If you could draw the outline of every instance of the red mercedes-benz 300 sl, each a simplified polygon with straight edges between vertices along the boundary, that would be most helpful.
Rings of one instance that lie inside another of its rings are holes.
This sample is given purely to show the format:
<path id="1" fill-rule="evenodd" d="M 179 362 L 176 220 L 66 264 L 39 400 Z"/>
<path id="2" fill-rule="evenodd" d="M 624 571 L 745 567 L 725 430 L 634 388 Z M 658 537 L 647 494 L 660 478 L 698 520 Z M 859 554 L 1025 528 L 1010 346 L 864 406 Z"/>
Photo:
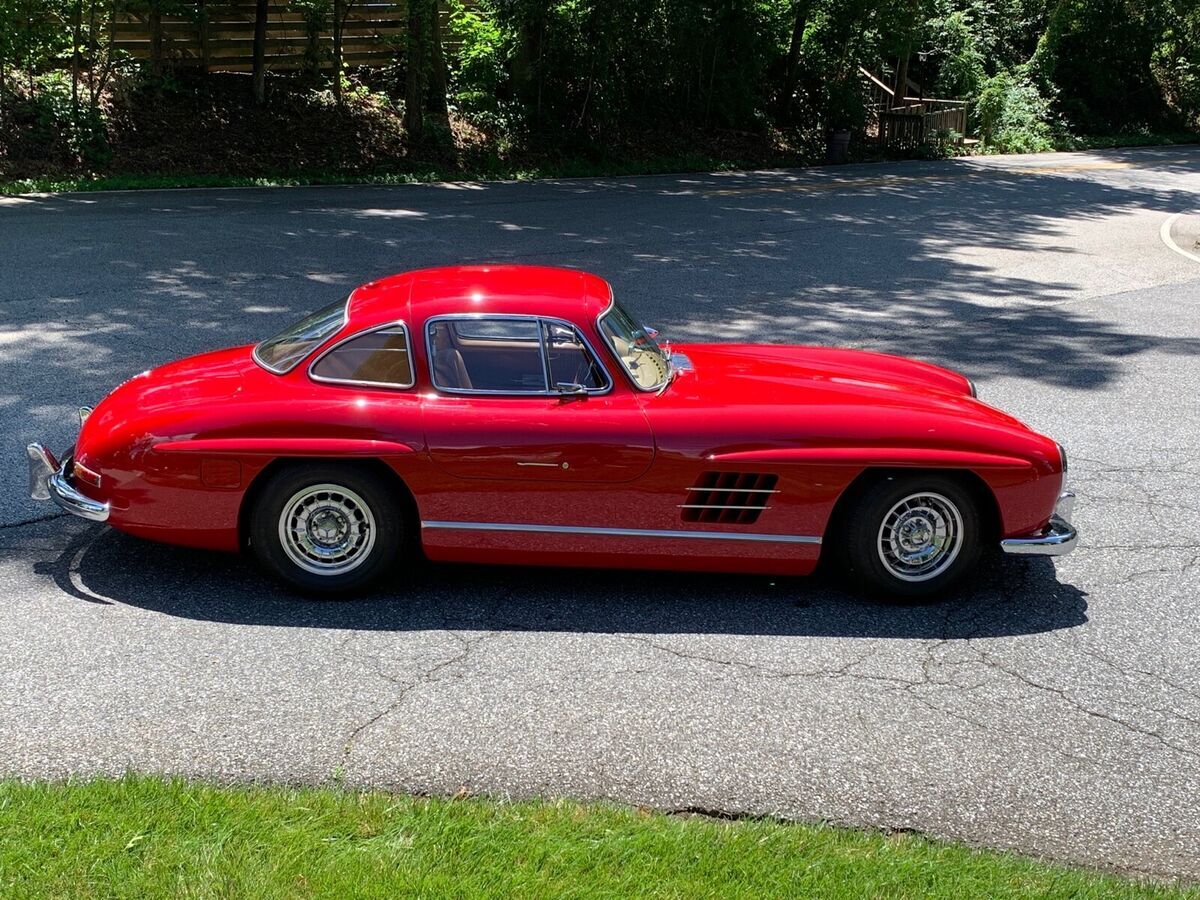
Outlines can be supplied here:
<path id="1" fill-rule="evenodd" d="M 274 573 L 303 592 L 352 592 L 392 572 L 397 582 L 411 553 L 443 561 L 806 574 L 829 552 L 866 593 L 913 599 L 943 592 L 972 569 L 984 549 L 1057 556 L 1074 548 L 1065 455 L 1059 444 L 980 401 L 967 377 L 930 364 L 876 353 L 802 346 L 659 343 L 597 276 L 571 270 L 517 266 L 482 266 L 421 270 L 374 281 L 262 343 L 195 356 L 137 375 L 82 415 L 78 441 L 61 462 L 38 443 L 29 446 L 32 497 L 140 537 L 213 550 L 249 549 Z"/>

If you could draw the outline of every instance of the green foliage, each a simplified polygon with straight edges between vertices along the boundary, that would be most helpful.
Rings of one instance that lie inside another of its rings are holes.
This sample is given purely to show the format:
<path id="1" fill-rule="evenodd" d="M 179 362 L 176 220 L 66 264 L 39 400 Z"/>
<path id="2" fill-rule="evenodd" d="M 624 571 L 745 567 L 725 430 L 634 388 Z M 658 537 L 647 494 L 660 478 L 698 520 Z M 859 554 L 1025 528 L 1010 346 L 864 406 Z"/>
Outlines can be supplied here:
<path id="1" fill-rule="evenodd" d="M 1038 152 L 1055 149 L 1051 122 L 1050 103 L 1027 76 L 1002 71 L 986 81 L 980 91 L 976 107 L 981 136 L 985 149 L 993 152 L 1012 153 Z"/>
<path id="2" fill-rule="evenodd" d="M 8 78 L 14 76 L 14 70 L 25 74 L 30 88 L 34 87 L 32 75 L 40 71 L 52 61 L 70 51 L 70 34 L 65 25 L 66 4 L 61 0 L 0 0 L 0 89 L 4 88 Z"/>
<path id="3" fill-rule="evenodd" d="M 924 96 L 966 100 L 987 150 L 1031 150 L 1067 145 L 1094 135 L 1169 133 L 1200 126 L 1200 3 L 1195 0 L 439 0 L 449 19 L 443 41 L 450 75 L 444 104 L 439 80 L 412 88 L 446 124 L 449 107 L 459 141 L 484 143 L 497 160 L 515 153 L 596 161 L 633 140 L 648 144 L 646 156 L 680 158 L 706 152 L 688 144 L 692 134 L 709 141 L 770 140 L 784 132 L 791 148 L 822 146 L 826 129 L 853 130 L 852 153 L 861 157 L 881 91 L 869 95 L 862 68 L 891 83 L 903 69 Z M 203 22 L 208 8 L 197 0 L 0 0 L 0 166 L 15 154 L 62 163 L 101 165 L 105 156 L 103 115 L 117 93 L 111 79 L 125 65 L 110 43 L 112 18 L 121 10 L 147 17 L 151 11 Z M 305 78 L 273 80 L 273 90 L 308 92 L 332 86 L 335 101 L 358 90 L 346 73 L 333 83 L 329 55 L 334 0 L 286 0 L 304 19 Z M 205 95 L 169 58 L 156 65 L 130 65 L 120 90 L 150 84 L 156 96 L 182 91 Z M 391 98 L 370 101 L 380 109 L 405 110 L 408 40 L 394 34 L 395 63 L 365 78 Z M 960 151 L 957 140 L 935 135 L 919 152 L 940 155 Z M 285 107 L 290 99 L 278 93 L 272 102 Z"/>
<path id="4" fill-rule="evenodd" d="M 1165 24 L 1164 5 L 1126 0 L 1061 0 L 1053 9 L 1031 63 L 1031 71 L 1046 85 L 1053 85 L 1057 93 L 1057 105 L 1071 123 L 1085 131 L 1098 132 L 1165 123 L 1168 113 L 1161 87 L 1155 79 L 1150 65 Z"/>
<path id="5" fill-rule="evenodd" d="M 37 117 L 35 136 L 68 158 L 77 158 L 90 168 L 103 164 L 111 156 L 106 141 L 104 118 L 99 110 L 77 105 L 72 101 L 70 79 L 61 72 L 51 72 L 39 79 L 40 89 L 33 96 L 31 105 Z M 54 148 L 56 141 L 60 146 Z"/>
<path id="6" fill-rule="evenodd" d="M 53 71 L 35 77 L 31 86 L 24 85 L 0 95 L 0 118 L 8 126 L 0 129 L 0 157 L 39 159 L 47 166 L 68 170 L 82 166 L 89 171 L 103 165 L 112 157 L 107 142 L 105 119 L 101 110 L 78 102 L 72 98 L 70 77 L 61 72 Z"/>
<path id="7" fill-rule="evenodd" d="M 453 103 L 462 111 L 492 125 L 504 123 L 504 111 L 512 105 L 504 103 L 503 90 L 506 80 L 507 57 L 511 37 L 505 33 L 494 16 L 484 14 L 475 4 L 468 6 L 460 0 L 450 0 L 450 29 L 460 42 L 451 87 Z"/>
<path id="8" fill-rule="evenodd" d="M 980 48 L 980 41 L 971 25 L 967 14 L 962 11 L 955 11 L 944 17 L 931 18 L 927 23 L 939 62 L 937 76 L 932 94 L 939 97 L 972 99 L 976 97 L 987 75 L 984 56 Z"/>
<path id="9" fill-rule="evenodd" d="M 780 58 L 787 4 L 779 0 L 565 0 L 547 3 L 530 0 L 483 0 L 474 12 L 456 12 L 455 23 L 465 26 L 467 39 L 458 74 L 459 91 L 468 96 L 490 93 L 500 98 L 518 100 L 526 124 L 534 130 L 595 136 L 636 123 L 683 121 L 730 127 L 757 127 L 769 89 L 765 81 L 768 65 Z"/>

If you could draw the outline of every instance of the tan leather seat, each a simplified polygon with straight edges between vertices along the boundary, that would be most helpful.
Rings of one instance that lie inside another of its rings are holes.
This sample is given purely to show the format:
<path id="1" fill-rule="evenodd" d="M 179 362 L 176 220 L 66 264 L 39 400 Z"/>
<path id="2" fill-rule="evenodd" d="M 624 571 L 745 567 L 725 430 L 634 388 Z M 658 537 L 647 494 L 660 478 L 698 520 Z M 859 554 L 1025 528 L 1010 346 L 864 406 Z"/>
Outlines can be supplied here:
<path id="1" fill-rule="evenodd" d="M 453 345 L 450 338 L 449 327 L 444 323 L 438 323 L 433 328 L 433 343 L 434 347 L 433 370 L 435 385 L 452 389 L 471 389 L 473 386 L 462 355 Z"/>
<path id="2" fill-rule="evenodd" d="M 457 349 L 451 348 L 435 350 L 434 369 L 435 382 L 438 386 L 454 389 L 471 389 L 473 386 L 462 355 Z"/>

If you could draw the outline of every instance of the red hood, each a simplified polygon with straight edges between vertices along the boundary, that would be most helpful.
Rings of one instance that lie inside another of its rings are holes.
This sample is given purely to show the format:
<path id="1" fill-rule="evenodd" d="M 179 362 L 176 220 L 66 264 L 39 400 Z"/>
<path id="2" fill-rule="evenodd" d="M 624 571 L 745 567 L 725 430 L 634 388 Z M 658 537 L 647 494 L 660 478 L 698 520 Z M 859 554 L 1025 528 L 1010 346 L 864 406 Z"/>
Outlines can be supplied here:
<path id="1" fill-rule="evenodd" d="M 761 448 L 812 447 L 839 444 L 866 446 L 950 447 L 1001 450 L 1027 458 L 1058 457 L 1055 445 L 1013 417 L 972 397 L 968 378 L 931 364 L 871 352 L 798 346 L 704 344 L 672 347 L 691 361 L 693 370 L 682 372 L 661 397 L 653 399 L 651 419 L 657 435 L 706 454 Z"/>
<path id="2" fill-rule="evenodd" d="M 708 381 L 710 376 L 745 390 L 755 383 L 764 390 L 754 391 L 755 395 L 775 401 L 777 391 L 790 389 L 846 391 L 903 391 L 959 397 L 972 395 L 971 383 L 965 376 L 935 365 L 901 357 L 867 351 L 803 346 L 740 344 L 694 344 L 675 347 L 692 361 L 699 376 Z"/>

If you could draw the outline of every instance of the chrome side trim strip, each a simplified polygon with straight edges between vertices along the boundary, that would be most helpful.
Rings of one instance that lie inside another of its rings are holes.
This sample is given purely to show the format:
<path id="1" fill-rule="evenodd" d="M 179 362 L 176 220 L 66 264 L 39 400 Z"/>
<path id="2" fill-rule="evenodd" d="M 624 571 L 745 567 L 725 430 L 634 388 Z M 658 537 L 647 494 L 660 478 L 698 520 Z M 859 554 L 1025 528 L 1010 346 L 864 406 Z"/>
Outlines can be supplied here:
<path id="1" fill-rule="evenodd" d="M 701 531 L 632 529 L 600 527 L 448 521 L 424 521 L 421 528 L 441 529 L 585 535 L 604 536 L 699 539 L 812 544 L 821 544 L 822 538 L 817 536 Z"/>
<path id="2" fill-rule="evenodd" d="M 686 509 L 708 509 L 731 510 L 770 510 L 771 506 L 746 505 L 706 504 L 679 504 L 677 508 Z"/>
<path id="3" fill-rule="evenodd" d="M 759 493 L 772 494 L 781 492 L 777 489 L 747 489 L 729 488 L 707 487 L 693 486 L 686 489 L 689 491 L 703 491 L 723 493 Z"/>

